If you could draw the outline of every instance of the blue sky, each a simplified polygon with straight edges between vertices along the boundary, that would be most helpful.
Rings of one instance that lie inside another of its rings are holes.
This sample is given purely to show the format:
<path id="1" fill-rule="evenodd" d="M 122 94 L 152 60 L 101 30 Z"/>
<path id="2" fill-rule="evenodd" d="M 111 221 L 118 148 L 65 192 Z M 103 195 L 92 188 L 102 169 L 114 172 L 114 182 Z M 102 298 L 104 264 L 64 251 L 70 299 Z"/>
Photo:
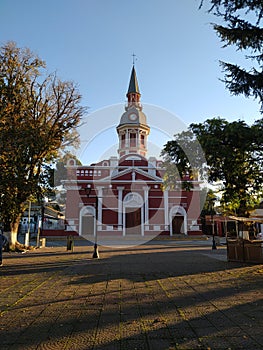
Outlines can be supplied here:
<path id="1" fill-rule="evenodd" d="M 79 90 L 83 97 L 83 105 L 88 106 L 90 115 L 98 110 L 117 104 L 124 104 L 132 65 L 132 53 L 137 55 L 136 68 L 143 104 L 155 105 L 170 112 L 179 118 L 186 125 L 195 122 L 201 122 L 208 118 L 220 116 L 229 120 L 243 119 L 250 124 L 261 117 L 258 103 L 252 99 L 231 96 L 219 79 L 223 77 L 218 61 L 223 60 L 234 63 L 244 64 L 243 55 L 236 52 L 234 48 L 223 49 L 210 24 L 217 19 L 206 13 L 205 9 L 198 10 L 199 0 L 74 0 L 0 0 L 0 41 L 1 45 L 10 40 L 15 41 L 19 47 L 28 47 L 45 61 L 50 72 L 55 71 L 62 80 L 72 80 L 79 84 Z M 112 128 L 102 135 L 99 144 L 117 142 L 115 124 Z M 94 144 L 84 158 L 85 162 L 95 161 L 97 156 L 95 153 L 99 146 Z M 151 142 L 162 145 L 166 137 L 159 137 L 153 132 Z M 176 123 L 165 125 L 172 135 L 177 132 Z M 148 122 L 151 127 L 151 116 L 148 114 Z M 84 119 L 88 126 L 89 116 Z M 120 115 L 116 115 L 116 121 L 120 120 Z"/>

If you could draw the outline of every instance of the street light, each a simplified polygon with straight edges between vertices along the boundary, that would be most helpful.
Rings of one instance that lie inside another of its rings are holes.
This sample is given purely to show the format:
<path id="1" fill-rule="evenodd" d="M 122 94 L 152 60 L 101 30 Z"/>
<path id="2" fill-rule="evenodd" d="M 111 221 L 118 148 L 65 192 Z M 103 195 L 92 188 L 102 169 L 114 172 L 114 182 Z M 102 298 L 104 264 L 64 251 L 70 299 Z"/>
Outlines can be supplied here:
<path id="1" fill-rule="evenodd" d="M 31 214 L 31 201 L 29 201 L 28 214 L 28 229 L 25 235 L 25 243 L 24 243 L 26 247 L 28 247 L 30 243 L 30 230 Z"/>
<path id="2" fill-rule="evenodd" d="M 98 197 L 97 195 L 93 196 L 90 196 L 91 192 L 92 189 L 91 184 L 87 184 L 86 189 L 85 187 L 86 194 L 88 198 L 95 198 L 96 202 L 95 203 L 96 210 L 95 208 L 95 216 L 96 220 L 95 225 L 95 236 L 94 249 L 93 253 L 92 258 L 96 258 L 97 260 L 99 258 L 99 254 L 97 242 L 97 229 L 98 211 L 98 202 L 99 198 L 101 199 L 104 197 Z M 109 185 L 109 188 L 111 188 L 111 185 Z"/>
<path id="3" fill-rule="evenodd" d="M 213 250 L 217 249 L 215 240 L 215 236 L 214 221 L 214 203 L 216 199 L 215 197 L 211 198 L 209 200 L 211 217 L 212 225 L 212 250 Z"/>
<path id="4" fill-rule="evenodd" d="M 97 243 L 97 228 L 98 212 L 98 196 L 96 196 L 96 206 L 95 213 L 96 217 L 95 228 L 95 236 L 94 249 L 93 253 L 92 258 L 98 259 L 99 257 L 99 253 Z"/>
<path id="5" fill-rule="evenodd" d="M 45 210 L 45 206 L 48 202 L 48 198 L 46 197 L 44 197 L 41 201 L 41 218 L 38 223 L 37 240 L 36 246 L 39 247 L 40 245 L 40 234 L 42 234 L 43 236 L 44 222 Z"/>
<path id="6" fill-rule="evenodd" d="M 104 197 L 99 197 L 96 195 L 92 197 L 94 198 L 95 196 L 96 202 L 96 207 L 95 214 L 96 218 L 95 229 L 95 236 L 94 249 L 92 257 L 94 259 L 98 259 L 99 257 L 99 251 L 97 242 L 98 236 L 97 230 L 98 214 L 98 207 L 99 199 L 101 199 Z M 91 195 L 91 184 L 88 183 L 85 189 L 86 194 L 88 198 L 90 197 L 91 199 L 90 193 Z M 107 187 L 102 188 L 102 190 L 106 189 L 110 189 L 112 186 L 110 185 Z"/>

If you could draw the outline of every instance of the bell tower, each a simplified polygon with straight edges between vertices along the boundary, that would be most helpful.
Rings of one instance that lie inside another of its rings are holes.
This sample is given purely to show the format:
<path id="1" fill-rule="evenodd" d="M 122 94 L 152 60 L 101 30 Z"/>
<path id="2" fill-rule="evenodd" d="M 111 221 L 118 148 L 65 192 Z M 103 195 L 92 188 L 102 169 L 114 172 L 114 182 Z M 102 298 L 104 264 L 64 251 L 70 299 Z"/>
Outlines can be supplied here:
<path id="1" fill-rule="evenodd" d="M 139 89 L 136 73 L 134 65 L 133 65 L 131 73 L 128 91 L 126 95 L 127 99 L 128 99 L 127 104 L 125 107 L 125 111 L 122 116 L 119 124 L 117 128 L 117 132 L 119 137 L 119 147 L 118 152 L 120 157 L 129 154 L 138 154 L 146 158 L 147 152 L 147 138 L 150 132 L 150 128 L 147 123 L 146 115 L 142 111 L 142 106 L 140 100 L 141 95 Z"/>

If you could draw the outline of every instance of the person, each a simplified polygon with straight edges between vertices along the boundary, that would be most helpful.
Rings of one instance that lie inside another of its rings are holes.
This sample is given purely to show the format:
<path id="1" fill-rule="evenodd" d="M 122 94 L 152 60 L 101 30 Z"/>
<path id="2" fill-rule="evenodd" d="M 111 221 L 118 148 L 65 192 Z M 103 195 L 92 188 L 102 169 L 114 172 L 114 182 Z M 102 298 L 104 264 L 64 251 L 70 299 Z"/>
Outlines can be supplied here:
<path id="1" fill-rule="evenodd" d="M 4 230 L 0 229 L 0 266 L 3 266 L 2 259 L 2 252 L 3 248 L 7 243 L 8 242 L 6 237 L 3 235 L 3 231 Z"/>
<path id="2" fill-rule="evenodd" d="M 263 240 L 263 235 L 260 231 L 256 236 L 256 239 L 259 240 Z"/>

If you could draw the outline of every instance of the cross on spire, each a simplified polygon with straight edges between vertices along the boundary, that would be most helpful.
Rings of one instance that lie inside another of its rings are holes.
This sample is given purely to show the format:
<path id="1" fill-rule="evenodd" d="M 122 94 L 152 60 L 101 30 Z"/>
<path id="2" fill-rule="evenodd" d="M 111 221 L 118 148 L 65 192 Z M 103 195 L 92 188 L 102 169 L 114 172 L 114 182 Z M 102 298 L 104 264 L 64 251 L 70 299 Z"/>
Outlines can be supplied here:
<path id="1" fill-rule="evenodd" d="M 136 57 L 138 56 L 133 53 L 132 55 L 133 59 L 133 65 L 136 63 L 134 62 L 138 59 Z"/>

